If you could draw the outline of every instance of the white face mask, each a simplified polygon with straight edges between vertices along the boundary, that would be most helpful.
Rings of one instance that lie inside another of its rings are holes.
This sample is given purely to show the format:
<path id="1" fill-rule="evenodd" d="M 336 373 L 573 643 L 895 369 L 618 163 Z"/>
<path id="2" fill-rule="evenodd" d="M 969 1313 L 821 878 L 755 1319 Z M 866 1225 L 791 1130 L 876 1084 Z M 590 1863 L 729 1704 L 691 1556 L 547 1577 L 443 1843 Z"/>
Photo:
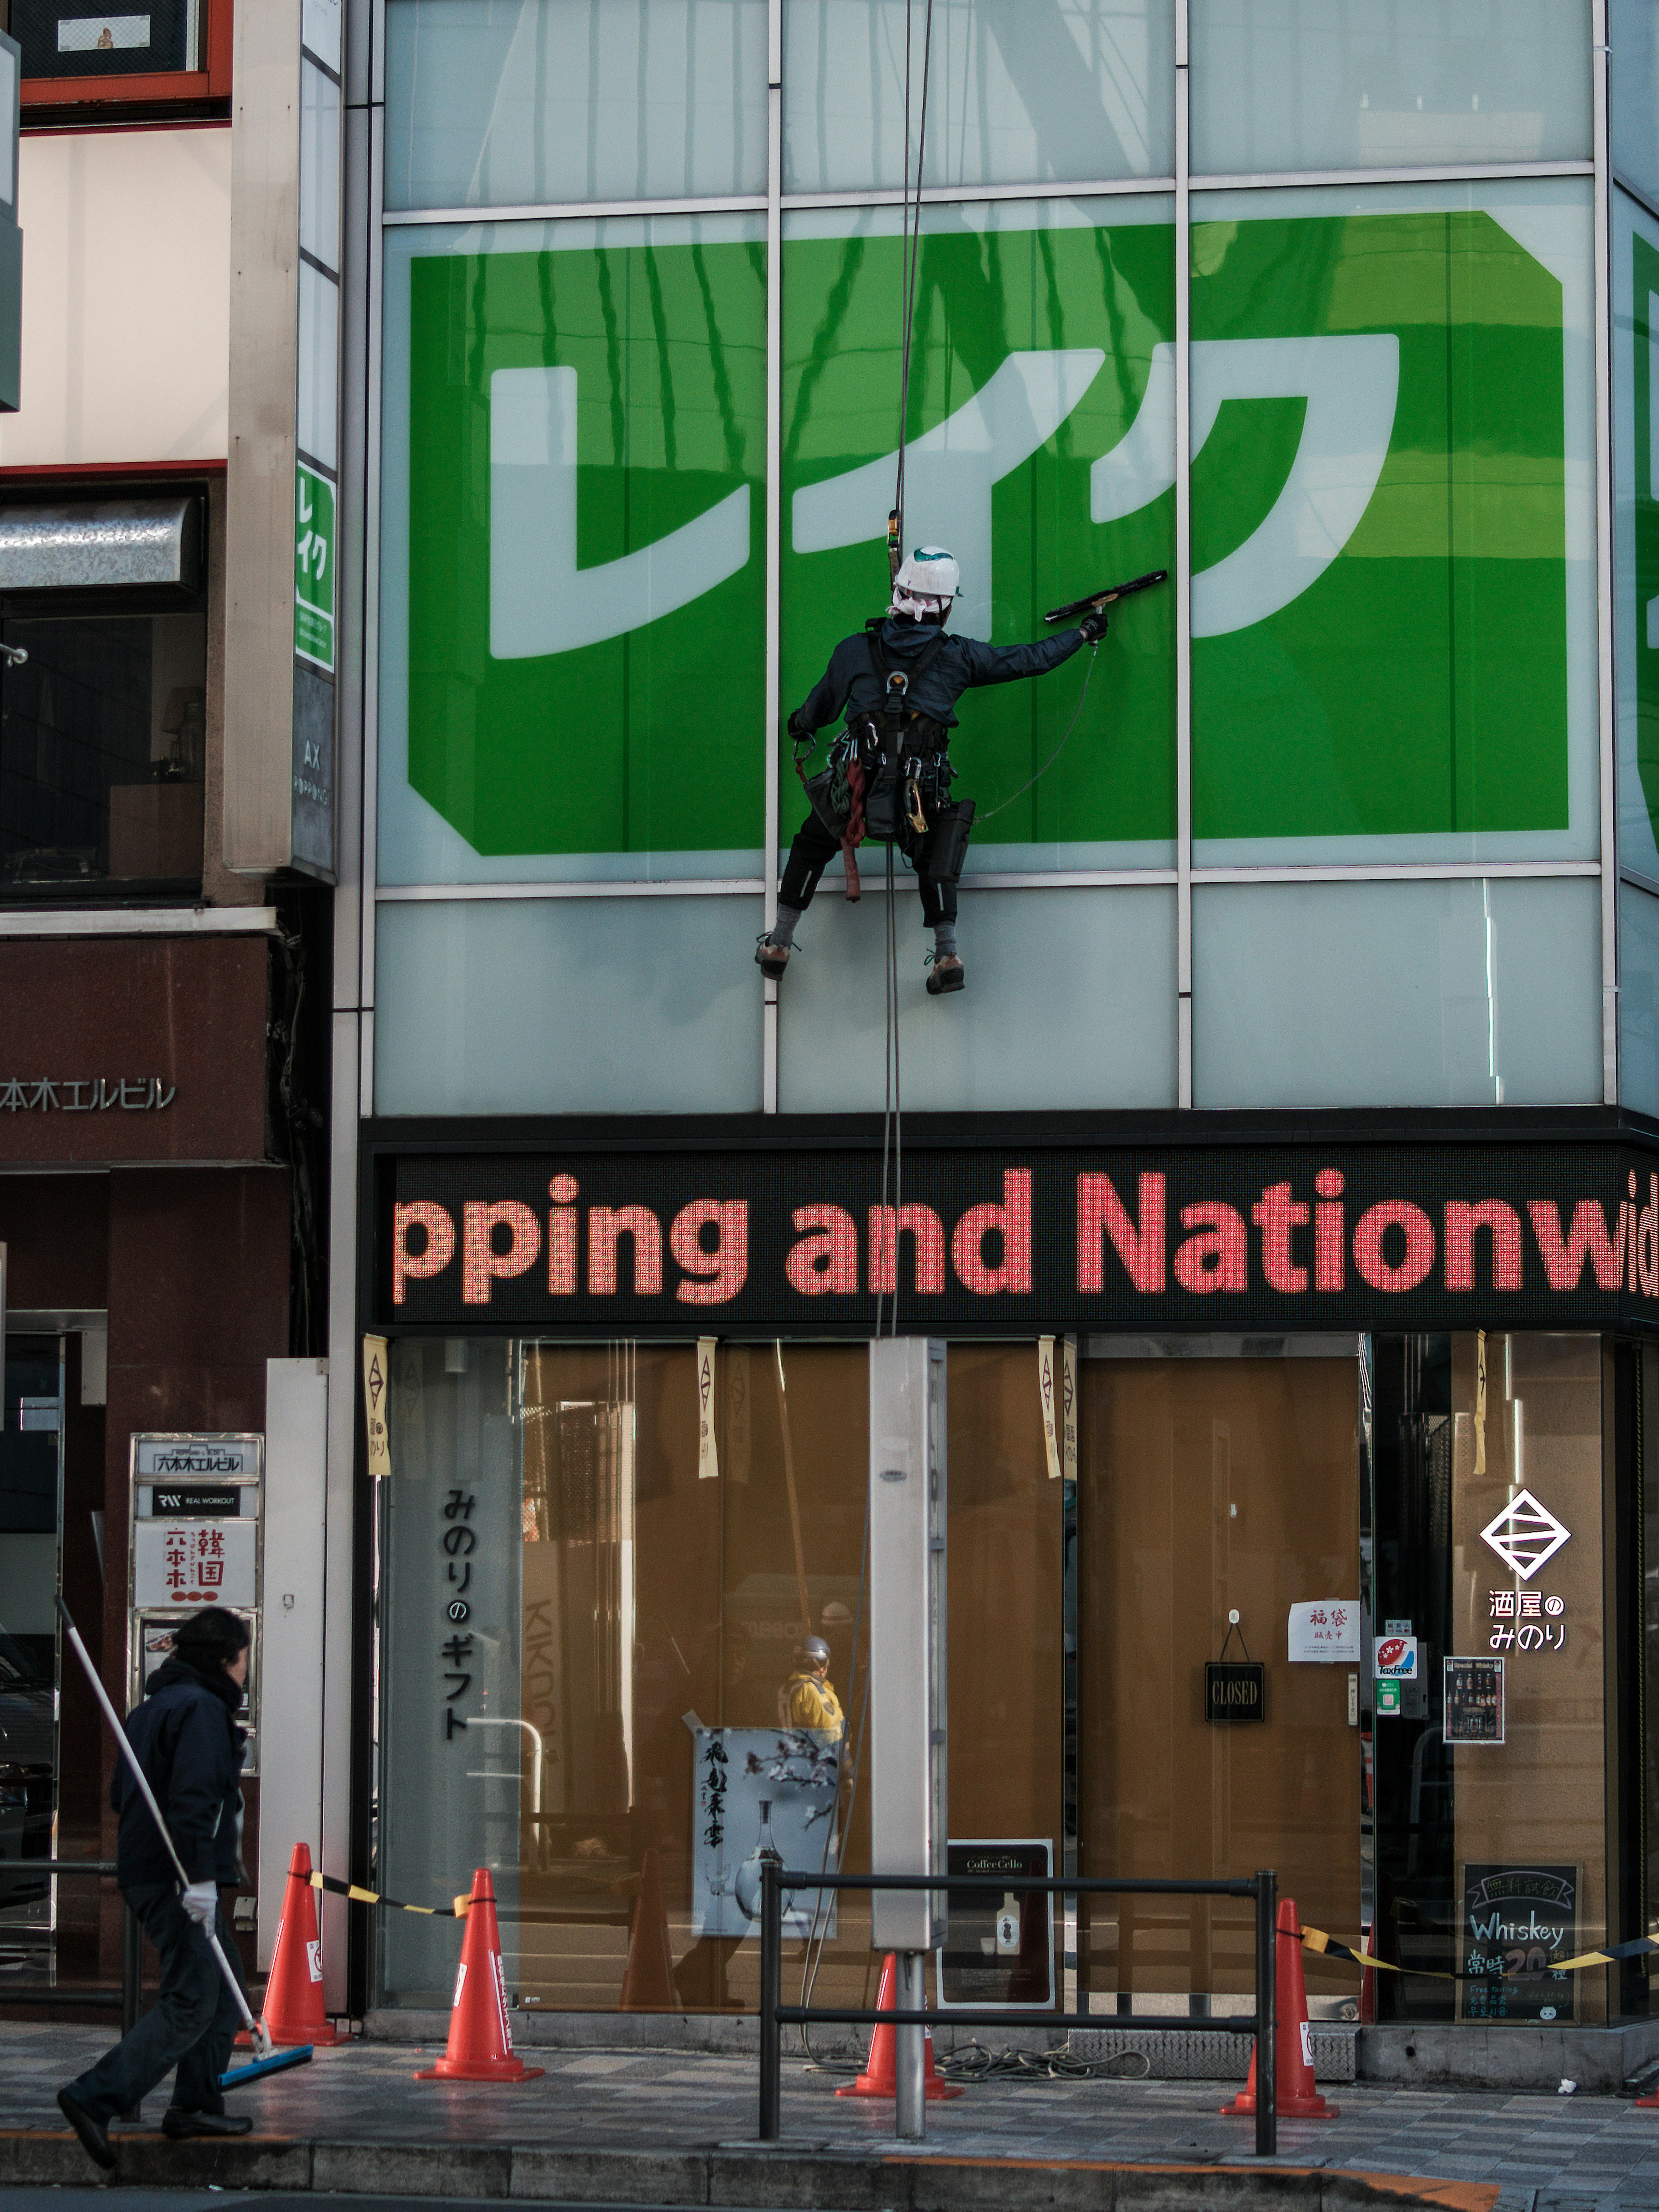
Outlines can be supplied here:
<path id="1" fill-rule="evenodd" d="M 915 592 L 908 589 L 896 590 L 889 613 L 917 621 L 942 622 L 949 609 L 950 600 L 938 595 Z"/>

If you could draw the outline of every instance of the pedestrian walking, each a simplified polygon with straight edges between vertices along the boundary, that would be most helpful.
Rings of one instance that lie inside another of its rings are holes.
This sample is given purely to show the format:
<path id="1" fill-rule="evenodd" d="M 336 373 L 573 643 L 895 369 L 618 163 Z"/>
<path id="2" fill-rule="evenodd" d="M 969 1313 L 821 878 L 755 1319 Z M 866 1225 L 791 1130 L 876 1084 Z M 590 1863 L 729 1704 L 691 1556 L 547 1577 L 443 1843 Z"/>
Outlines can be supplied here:
<path id="1" fill-rule="evenodd" d="M 230 1923 L 220 1906 L 219 1891 L 246 1881 L 240 1854 L 242 1807 L 239 1782 L 247 1735 L 235 1718 L 244 1700 L 251 1638 L 246 1624 L 226 1609 L 210 1606 L 185 1621 L 175 1634 L 172 1653 L 148 1680 L 145 1696 L 125 1721 L 126 1734 L 162 1814 L 188 1879 L 182 1890 L 165 1841 L 125 1761 L 118 1764 L 110 1796 L 119 1818 L 117 1859 L 118 1887 L 161 1960 L 158 2001 L 122 2041 L 58 2094 L 58 2104 L 92 2160 L 107 2170 L 118 2162 L 106 2131 L 111 2118 L 134 2107 L 175 2067 L 175 2087 L 161 2126 L 168 2138 L 239 2136 L 251 2130 L 250 2118 L 227 2115 L 219 2083 L 242 2016 L 208 1939 L 213 1929 L 240 1981 L 240 1967 Z"/>

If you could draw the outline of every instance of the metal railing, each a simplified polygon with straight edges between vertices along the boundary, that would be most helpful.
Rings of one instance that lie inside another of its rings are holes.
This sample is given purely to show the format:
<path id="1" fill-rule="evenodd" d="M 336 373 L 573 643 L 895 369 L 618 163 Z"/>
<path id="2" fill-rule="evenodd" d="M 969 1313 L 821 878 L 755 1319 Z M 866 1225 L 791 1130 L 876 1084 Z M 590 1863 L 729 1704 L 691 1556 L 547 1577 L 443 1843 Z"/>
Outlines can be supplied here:
<path id="1" fill-rule="evenodd" d="M 794 2005 L 781 2002 L 782 1901 L 785 1891 L 985 1892 L 984 1875 L 945 1877 L 790 1871 L 767 1861 L 762 1866 L 759 2051 L 759 2138 L 775 2142 L 781 2136 L 781 2031 L 784 2025 L 890 2025 L 917 2029 L 943 2024 L 977 2027 L 1007 2026 L 1101 2029 L 1107 2023 L 1099 2014 L 1035 2011 L 1030 2007 L 949 2007 L 949 2011 Z M 1021 1893 L 1079 1895 L 1169 1895 L 1250 1898 L 1255 1905 L 1256 2012 L 1225 2020 L 1227 2032 L 1255 2035 L 1255 2154 L 1272 2156 L 1277 2148 L 1275 2062 L 1277 1872 L 1265 1869 L 1247 1880 L 1191 1881 L 1079 1877 L 1018 1877 L 1005 1885 Z M 1214 2032 L 1214 2021 L 1160 2021 L 1160 2031 Z"/>
<path id="2" fill-rule="evenodd" d="M 121 1977 L 118 1991 L 100 1987 L 83 1989 L 36 1985 L 9 1989 L 0 1984 L 0 2007 L 34 2005 L 83 2006 L 91 2008 L 120 2008 L 124 2036 L 136 2025 L 143 2006 L 143 1933 L 137 1917 L 124 1902 Z M 19 1871 L 51 1876 L 115 1877 L 116 1861 L 52 1859 L 7 1862 Z"/>

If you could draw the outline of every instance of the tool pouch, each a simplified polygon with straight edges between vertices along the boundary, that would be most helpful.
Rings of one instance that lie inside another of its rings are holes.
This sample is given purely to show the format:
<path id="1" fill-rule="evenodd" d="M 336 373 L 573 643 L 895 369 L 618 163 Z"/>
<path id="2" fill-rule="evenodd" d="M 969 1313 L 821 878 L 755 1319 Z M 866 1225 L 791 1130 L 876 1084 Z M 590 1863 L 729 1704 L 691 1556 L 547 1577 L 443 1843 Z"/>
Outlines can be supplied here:
<path id="1" fill-rule="evenodd" d="M 939 807 L 918 870 L 923 880 L 937 884 L 955 884 L 961 875 L 975 811 L 975 801 L 965 800 L 957 802 L 945 801 Z"/>
<path id="2" fill-rule="evenodd" d="M 809 778 L 803 778 L 803 787 L 812 812 L 821 823 L 838 842 L 841 838 L 848 820 L 846 804 L 846 779 L 844 774 L 838 775 L 835 767 L 830 766 Z M 841 811 L 837 812 L 836 799 L 842 799 Z M 836 788 L 838 781 L 841 787 L 838 793 Z"/>
<path id="3" fill-rule="evenodd" d="M 902 798 L 900 767 L 896 761 L 884 759 L 878 763 L 869 782 L 865 799 L 865 815 L 867 836 L 878 841 L 891 841 L 900 834 Z"/>

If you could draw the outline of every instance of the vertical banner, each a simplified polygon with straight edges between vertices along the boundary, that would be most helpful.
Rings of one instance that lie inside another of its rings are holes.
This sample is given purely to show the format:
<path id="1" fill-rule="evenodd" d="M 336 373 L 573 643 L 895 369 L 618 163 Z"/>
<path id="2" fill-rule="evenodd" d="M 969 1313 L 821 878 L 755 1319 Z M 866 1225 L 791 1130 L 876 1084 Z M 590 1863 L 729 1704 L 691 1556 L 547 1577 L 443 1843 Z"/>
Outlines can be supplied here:
<path id="1" fill-rule="evenodd" d="M 388 1341 L 382 1336 L 365 1335 L 362 1348 L 365 1425 L 368 1441 L 368 1468 L 371 1480 L 377 1480 L 390 1477 L 392 1471 L 388 1432 L 386 1418 L 388 1370 Z"/>
<path id="2" fill-rule="evenodd" d="M 714 1377 L 716 1340 L 713 1338 L 698 1339 L 696 1370 L 699 1412 L 698 1471 L 699 1480 L 718 1480 L 719 1471 L 714 1423 Z"/>
<path id="3" fill-rule="evenodd" d="M 1060 1339 L 1060 1412 L 1061 1470 L 1065 1480 L 1076 1484 L 1078 1471 L 1078 1338 L 1069 1335 Z"/>
<path id="4" fill-rule="evenodd" d="M 1057 1421 L 1056 1338 L 1047 1334 L 1037 1340 L 1039 1389 L 1048 1479 L 1059 1479 L 1061 1470 Z"/>

